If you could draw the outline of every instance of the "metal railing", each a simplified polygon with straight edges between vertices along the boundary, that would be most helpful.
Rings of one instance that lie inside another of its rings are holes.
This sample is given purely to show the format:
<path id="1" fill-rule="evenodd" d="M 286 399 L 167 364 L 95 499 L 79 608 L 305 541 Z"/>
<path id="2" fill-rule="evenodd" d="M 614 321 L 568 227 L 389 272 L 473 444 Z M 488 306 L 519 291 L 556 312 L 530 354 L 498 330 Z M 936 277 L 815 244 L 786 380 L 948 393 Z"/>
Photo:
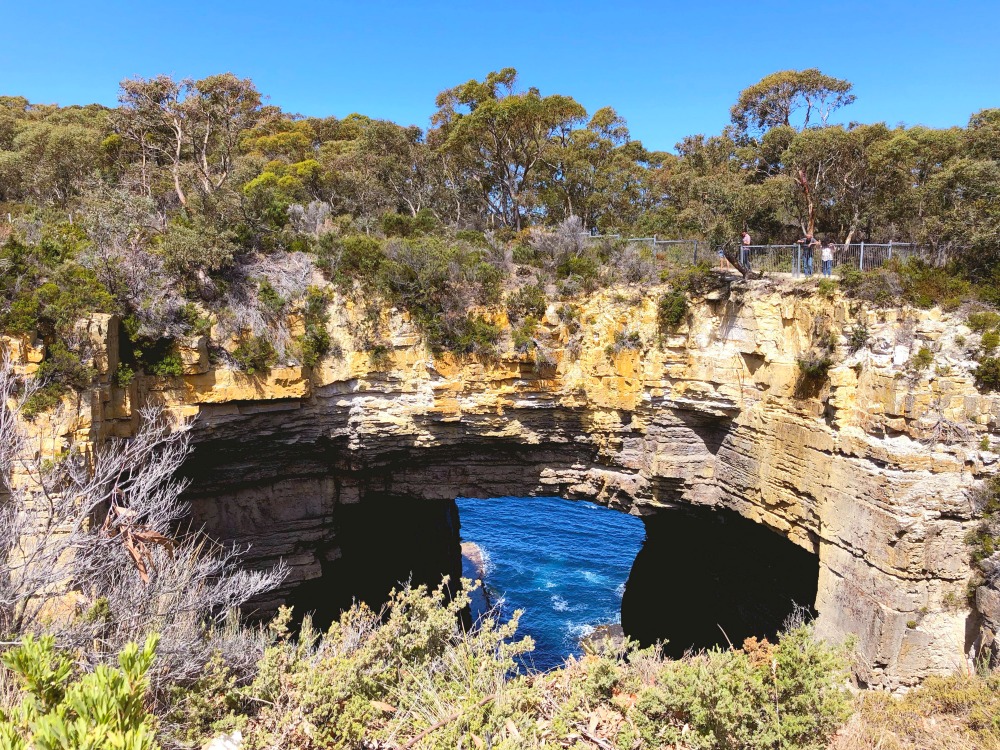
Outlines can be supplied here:
<path id="1" fill-rule="evenodd" d="M 782 245 L 762 245 L 738 246 L 736 251 L 743 260 L 748 260 L 752 270 L 768 273 L 786 273 L 796 277 L 823 274 L 822 248 L 818 244 L 806 249 L 799 243 Z M 714 248 L 705 240 L 689 239 L 664 240 L 656 237 L 643 237 L 623 238 L 619 235 L 588 235 L 588 239 L 610 239 L 628 243 L 638 243 L 648 246 L 655 261 L 663 268 L 679 268 L 694 265 L 700 261 L 712 263 L 725 268 L 731 267 L 718 248 Z M 848 269 L 864 271 L 880 267 L 894 259 L 922 258 L 932 262 L 935 256 L 932 250 L 909 243 L 860 243 L 833 245 L 832 274 L 838 274 Z"/>

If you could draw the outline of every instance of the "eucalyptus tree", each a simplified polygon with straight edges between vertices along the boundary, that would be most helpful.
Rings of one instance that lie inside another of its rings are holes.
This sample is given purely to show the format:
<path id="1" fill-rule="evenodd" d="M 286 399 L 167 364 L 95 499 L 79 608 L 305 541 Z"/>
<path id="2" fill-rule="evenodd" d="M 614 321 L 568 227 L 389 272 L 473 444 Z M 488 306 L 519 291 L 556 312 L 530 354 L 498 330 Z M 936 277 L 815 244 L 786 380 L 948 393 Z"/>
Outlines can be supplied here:
<path id="1" fill-rule="evenodd" d="M 520 231 L 536 202 L 534 175 L 542 164 L 543 155 L 556 135 L 566 133 L 585 118 L 586 110 L 570 97 L 559 95 L 542 96 L 536 87 L 523 92 L 517 90 L 517 71 L 513 68 L 505 68 L 498 72 L 492 72 L 482 81 L 472 80 L 440 93 L 436 100 L 437 110 L 431 120 L 436 129 L 433 139 L 441 152 L 457 160 L 468 178 L 476 182 L 484 209 L 490 217 L 502 226 Z"/>
<path id="2" fill-rule="evenodd" d="M 206 196 L 212 196 L 224 186 L 234 170 L 241 138 L 264 119 L 278 117 L 278 110 L 263 105 L 261 96 L 250 79 L 241 79 L 229 72 L 196 80 L 186 79 L 178 81 L 164 74 L 150 79 L 126 79 L 120 83 L 119 107 L 114 113 L 113 124 L 117 133 L 137 149 L 141 165 L 141 180 L 149 190 L 158 166 L 164 165 L 169 171 L 177 201 L 186 209 L 189 205 L 189 191 L 192 186 Z"/>
<path id="3" fill-rule="evenodd" d="M 829 76 L 814 68 L 799 71 L 793 70 L 778 71 L 767 76 L 757 83 L 743 90 L 730 111 L 732 122 L 740 133 L 762 132 L 780 125 L 795 127 L 801 130 L 817 124 L 825 126 L 830 115 L 835 111 L 854 102 L 853 85 L 848 81 Z M 792 116 L 801 112 L 801 120 Z"/>

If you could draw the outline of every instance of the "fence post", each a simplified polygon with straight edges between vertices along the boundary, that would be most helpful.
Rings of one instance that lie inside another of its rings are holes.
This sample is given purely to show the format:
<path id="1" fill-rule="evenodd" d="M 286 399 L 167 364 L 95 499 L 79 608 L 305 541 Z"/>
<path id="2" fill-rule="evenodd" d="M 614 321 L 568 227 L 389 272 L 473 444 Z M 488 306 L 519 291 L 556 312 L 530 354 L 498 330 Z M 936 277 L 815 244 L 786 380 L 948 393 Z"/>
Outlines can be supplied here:
<path id="1" fill-rule="evenodd" d="M 891 239 L 888 244 L 888 257 L 890 261 L 892 258 L 893 243 Z"/>
<path id="2" fill-rule="evenodd" d="M 698 261 L 698 244 L 697 240 L 694 241 L 693 260 L 693 264 L 696 265 Z"/>
<path id="3" fill-rule="evenodd" d="M 865 248 L 865 244 L 863 240 L 860 244 L 859 265 L 859 271 L 863 271 L 864 254 Z"/>

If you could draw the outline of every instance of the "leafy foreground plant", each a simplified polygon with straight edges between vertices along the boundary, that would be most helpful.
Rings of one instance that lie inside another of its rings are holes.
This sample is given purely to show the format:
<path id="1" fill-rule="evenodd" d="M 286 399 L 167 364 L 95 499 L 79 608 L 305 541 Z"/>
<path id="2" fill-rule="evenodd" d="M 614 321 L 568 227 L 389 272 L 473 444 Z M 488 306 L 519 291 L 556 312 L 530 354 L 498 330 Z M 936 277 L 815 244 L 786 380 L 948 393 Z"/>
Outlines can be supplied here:
<path id="1" fill-rule="evenodd" d="M 516 660 L 533 649 L 530 638 L 515 639 L 518 615 L 502 626 L 491 615 L 467 633 L 460 628 L 458 615 L 469 599 L 464 592 L 448 603 L 444 586 L 430 593 L 425 587 L 396 592 L 381 615 L 360 604 L 351 609 L 321 637 L 307 623 L 297 640 L 288 638 L 286 610 L 273 626 L 277 639 L 265 654 L 258 677 L 246 695 L 249 705 L 264 707 L 246 726 L 247 750 L 298 748 L 305 750 L 350 747 L 405 748 L 524 748 L 545 747 L 657 748 L 661 747 L 710 748 L 823 748 L 846 716 L 848 703 L 844 653 L 816 641 L 808 625 L 794 626 L 776 642 L 749 640 L 741 650 L 707 652 L 677 661 L 665 660 L 653 649 L 603 647 L 580 659 L 570 659 L 562 669 L 543 674 L 517 672 Z"/>
<path id="2" fill-rule="evenodd" d="M 148 750 L 157 750 L 154 719 L 147 711 L 144 703 L 148 686 L 147 673 L 154 659 L 158 636 L 150 635 L 141 649 L 134 643 L 127 644 L 120 654 L 118 668 L 102 664 L 93 671 L 72 682 L 73 662 L 66 654 L 55 652 L 53 636 L 45 636 L 37 640 L 28 635 L 21 645 L 7 652 L 3 658 L 4 665 L 15 673 L 25 694 L 19 706 L 8 712 L 0 712 L 0 750 Z"/>

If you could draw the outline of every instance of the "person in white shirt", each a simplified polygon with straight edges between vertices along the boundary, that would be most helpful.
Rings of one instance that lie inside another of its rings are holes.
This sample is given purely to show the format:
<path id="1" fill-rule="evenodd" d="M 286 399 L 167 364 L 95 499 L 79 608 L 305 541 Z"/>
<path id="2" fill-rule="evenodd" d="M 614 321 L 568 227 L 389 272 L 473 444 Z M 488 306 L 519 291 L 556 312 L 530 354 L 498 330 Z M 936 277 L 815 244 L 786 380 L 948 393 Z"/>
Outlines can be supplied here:
<path id="1" fill-rule="evenodd" d="M 821 247 L 822 272 L 824 276 L 830 277 L 832 274 L 832 266 L 834 250 L 834 246 L 832 240 L 829 240 Z"/>

